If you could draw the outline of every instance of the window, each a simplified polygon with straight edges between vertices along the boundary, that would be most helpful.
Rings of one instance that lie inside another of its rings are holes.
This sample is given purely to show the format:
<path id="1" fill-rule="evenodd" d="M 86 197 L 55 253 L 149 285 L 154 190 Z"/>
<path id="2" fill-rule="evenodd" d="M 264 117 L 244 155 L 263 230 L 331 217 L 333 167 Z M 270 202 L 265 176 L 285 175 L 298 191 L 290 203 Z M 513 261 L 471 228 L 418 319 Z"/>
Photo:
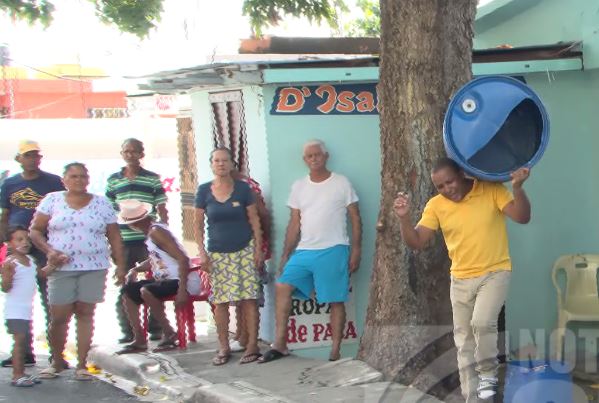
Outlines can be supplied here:
<path id="1" fill-rule="evenodd" d="M 240 172 L 247 175 L 249 171 L 247 149 L 247 142 L 243 104 L 242 91 L 228 91 L 226 92 L 213 93 L 208 96 L 212 107 L 213 125 L 213 141 L 214 147 L 226 147 L 230 149 L 234 160 Z"/>

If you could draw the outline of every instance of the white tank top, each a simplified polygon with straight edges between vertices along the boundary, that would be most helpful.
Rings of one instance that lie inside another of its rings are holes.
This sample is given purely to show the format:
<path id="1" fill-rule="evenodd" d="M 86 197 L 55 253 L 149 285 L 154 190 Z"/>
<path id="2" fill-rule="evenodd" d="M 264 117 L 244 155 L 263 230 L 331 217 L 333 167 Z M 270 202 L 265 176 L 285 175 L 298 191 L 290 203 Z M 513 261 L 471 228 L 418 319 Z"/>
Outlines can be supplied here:
<path id="1" fill-rule="evenodd" d="M 145 242 L 148 250 L 153 276 L 155 280 L 179 279 L 179 266 L 178 261 L 161 249 L 148 237 L 147 237 Z M 195 271 L 189 273 L 187 280 L 187 290 L 190 295 L 198 295 L 201 291 L 199 274 Z M 173 237 L 179 248 L 183 251 L 186 251 L 181 244 L 171 232 L 167 225 L 160 223 L 154 223 L 151 225 L 159 227 L 170 233 Z"/>
<path id="2" fill-rule="evenodd" d="M 13 319 L 32 320 L 33 312 L 33 301 L 36 289 L 36 266 L 32 257 L 27 255 L 29 265 L 24 265 L 15 260 L 15 273 L 13 278 L 12 287 L 6 294 L 4 308 L 4 315 L 5 319 Z"/>

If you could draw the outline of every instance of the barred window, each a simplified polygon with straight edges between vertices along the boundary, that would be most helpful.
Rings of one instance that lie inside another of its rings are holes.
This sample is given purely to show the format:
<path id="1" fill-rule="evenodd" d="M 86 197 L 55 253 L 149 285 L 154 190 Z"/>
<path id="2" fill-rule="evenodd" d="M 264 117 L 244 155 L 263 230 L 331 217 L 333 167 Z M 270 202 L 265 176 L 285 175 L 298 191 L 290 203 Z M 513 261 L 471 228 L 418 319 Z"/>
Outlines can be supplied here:
<path id="1" fill-rule="evenodd" d="M 230 149 L 232 153 L 234 161 L 241 173 L 248 175 L 249 171 L 247 148 L 247 142 L 242 92 L 240 91 L 227 91 L 209 94 L 209 100 L 212 106 L 213 128 L 213 141 L 214 147 L 226 147 Z"/>

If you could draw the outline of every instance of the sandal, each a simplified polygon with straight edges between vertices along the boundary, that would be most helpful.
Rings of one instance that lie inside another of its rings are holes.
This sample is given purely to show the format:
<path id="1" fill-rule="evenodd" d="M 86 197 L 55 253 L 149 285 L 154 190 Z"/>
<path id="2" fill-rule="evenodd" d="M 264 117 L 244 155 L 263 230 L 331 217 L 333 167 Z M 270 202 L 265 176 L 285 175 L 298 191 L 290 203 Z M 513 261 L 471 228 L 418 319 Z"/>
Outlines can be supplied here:
<path id="1" fill-rule="evenodd" d="M 230 353 L 222 354 L 218 353 L 212 360 L 212 364 L 215 366 L 220 366 L 226 364 L 229 360 L 231 356 L 231 354 Z"/>
<path id="2" fill-rule="evenodd" d="M 75 371 L 74 379 L 78 381 L 89 381 L 93 380 L 94 377 L 87 369 L 81 368 Z"/>
<path id="3" fill-rule="evenodd" d="M 58 377 L 59 377 L 59 372 L 56 368 L 52 367 L 47 367 L 38 373 L 37 377 L 41 379 L 54 379 Z"/>
<path id="4" fill-rule="evenodd" d="M 177 335 L 175 334 L 170 337 L 163 340 L 159 343 L 158 342 L 157 347 L 152 350 L 152 352 L 156 352 L 169 351 L 178 348 Z"/>
<path id="5" fill-rule="evenodd" d="M 251 363 L 256 361 L 263 356 L 262 355 L 262 354 L 258 352 L 256 353 L 252 353 L 245 355 L 243 355 L 239 362 L 239 364 L 246 364 Z"/>
<path id="6" fill-rule="evenodd" d="M 283 353 L 275 349 L 270 349 L 272 350 L 267 351 L 263 356 L 258 359 L 258 363 L 266 363 L 286 357 L 290 354 L 288 353 Z"/>
<path id="7" fill-rule="evenodd" d="M 131 343 L 133 344 L 128 344 L 123 347 L 122 349 L 117 351 L 116 354 L 118 355 L 127 354 L 138 353 L 147 351 L 147 346 L 142 346 L 138 345 Z"/>
<path id="8" fill-rule="evenodd" d="M 35 385 L 35 383 L 27 376 L 23 376 L 19 378 L 11 381 L 11 385 L 17 387 L 31 387 Z"/>
<path id="9" fill-rule="evenodd" d="M 35 384 L 41 384 L 42 382 L 42 381 L 38 376 L 34 375 L 24 375 L 26 376 Z"/>

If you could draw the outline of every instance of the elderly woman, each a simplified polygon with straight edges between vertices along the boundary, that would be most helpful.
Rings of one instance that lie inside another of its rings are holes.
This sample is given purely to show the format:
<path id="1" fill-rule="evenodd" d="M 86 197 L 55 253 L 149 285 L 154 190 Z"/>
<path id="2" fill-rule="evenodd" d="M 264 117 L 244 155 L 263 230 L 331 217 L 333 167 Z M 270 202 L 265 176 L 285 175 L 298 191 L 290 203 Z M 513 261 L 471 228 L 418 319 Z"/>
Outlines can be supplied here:
<path id="1" fill-rule="evenodd" d="M 228 362 L 230 355 L 228 335 L 229 315 L 229 304 L 234 301 L 241 307 L 248 335 L 246 350 L 240 361 L 242 364 L 254 362 L 261 356 L 257 344 L 258 322 L 258 310 L 256 301 L 260 292 L 260 283 L 258 271 L 262 264 L 262 240 L 260 223 L 254 195 L 247 183 L 232 178 L 232 172 L 234 168 L 231 152 L 225 148 L 218 148 L 211 153 L 210 162 L 214 177 L 212 181 L 199 186 L 195 201 L 195 220 L 196 238 L 202 267 L 209 272 L 212 288 L 212 301 L 215 305 L 215 318 L 220 348 L 213 360 L 213 365 L 222 365 Z M 207 222 L 208 241 L 206 250 L 204 243 L 204 224 L 205 218 Z"/>
<path id="2" fill-rule="evenodd" d="M 103 196 L 94 195 L 87 192 L 89 181 L 88 171 L 84 164 L 75 162 L 65 166 L 63 182 L 67 190 L 48 194 L 40 203 L 30 227 L 30 235 L 34 244 L 47 255 L 49 265 L 57 268 L 48 276 L 48 294 L 51 316 L 49 336 L 53 357 L 52 366 L 41 371 L 39 376 L 46 379 L 56 378 L 64 368 L 62 357 L 67 337 L 68 324 L 72 316 L 76 316 L 77 346 L 78 363 L 75 373 L 75 379 L 83 381 L 91 380 L 92 376 L 86 369 L 86 362 L 93 334 L 93 318 L 96 304 L 103 301 L 107 271 L 111 264 L 109 257 L 112 251 L 113 258 L 117 266 L 117 282 L 123 282 L 127 270 L 124 266 L 123 249 L 115 212 L 110 202 Z"/>

